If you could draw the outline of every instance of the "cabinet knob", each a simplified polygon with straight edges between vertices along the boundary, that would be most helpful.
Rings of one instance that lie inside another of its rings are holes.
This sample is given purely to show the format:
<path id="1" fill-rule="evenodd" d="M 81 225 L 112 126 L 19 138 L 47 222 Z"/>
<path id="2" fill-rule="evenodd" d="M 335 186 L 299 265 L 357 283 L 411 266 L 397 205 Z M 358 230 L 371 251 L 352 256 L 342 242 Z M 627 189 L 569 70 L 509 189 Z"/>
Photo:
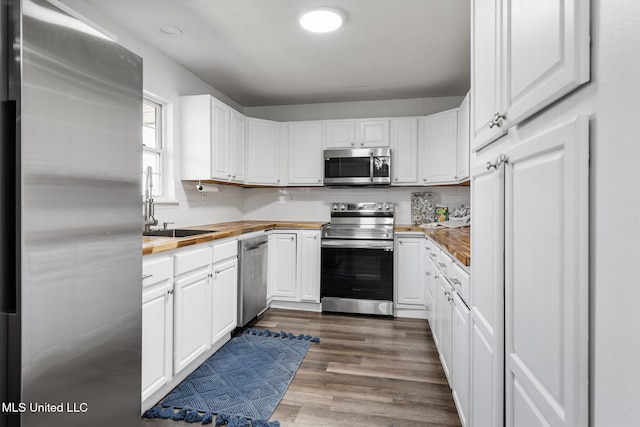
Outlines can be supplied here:
<path id="1" fill-rule="evenodd" d="M 427 182 L 427 178 L 423 178 L 423 182 Z"/>
<path id="2" fill-rule="evenodd" d="M 320 183 L 321 183 L 321 179 L 318 179 L 317 182 Z"/>
<path id="3" fill-rule="evenodd" d="M 294 239 L 294 237 L 289 238 L 291 239 L 292 242 Z"/>
<path id="4" fill-rule="evenodd" d="M 275 182 L 280 183 L 280 179 L 276 179 L 278 180 Z"/>

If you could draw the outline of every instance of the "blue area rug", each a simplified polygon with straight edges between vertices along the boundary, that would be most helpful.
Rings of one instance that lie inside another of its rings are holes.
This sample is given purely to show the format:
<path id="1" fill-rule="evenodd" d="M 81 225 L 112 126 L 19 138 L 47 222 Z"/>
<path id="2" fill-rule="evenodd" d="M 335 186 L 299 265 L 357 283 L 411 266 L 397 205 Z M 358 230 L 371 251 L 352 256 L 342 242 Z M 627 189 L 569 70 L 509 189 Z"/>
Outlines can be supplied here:
<path id="1" fill-rule="evenodd" d="M 183 419 L 188 422 L 202 421 L 204 425 L 212 422 L 211 414 L 218 414 L 216 426 L 222 417 L 238 417 L 252 419 L 254 425 L 260 424 L 271 416 L 287 389 L 309 348 L 311 341 L 318 342 L 318 338 L 307 336 L 249 329 L 246 334 L 234 337 L 183 381 L 159 405 L 144 413 L 147 418 L 160 418 Z M 175 413 L 174 408 L 182 410 Z"/>

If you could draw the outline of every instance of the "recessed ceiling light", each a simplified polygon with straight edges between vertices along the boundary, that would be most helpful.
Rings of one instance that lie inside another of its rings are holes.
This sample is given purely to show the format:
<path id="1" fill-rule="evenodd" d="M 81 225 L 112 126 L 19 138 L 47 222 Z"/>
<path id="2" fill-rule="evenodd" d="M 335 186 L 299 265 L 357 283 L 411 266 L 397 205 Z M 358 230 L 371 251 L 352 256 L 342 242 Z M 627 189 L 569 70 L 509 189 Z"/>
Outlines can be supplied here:
<path id="1" fill-rule="evenodd" d="M 316 8 L 308 10 L 301 16 L 299 21 L 301 26 L 305 29 L 312 32 L 323 33 L 334 31 L 342 25 L 343 21 L 343 15 L 338 10 L 322 7 L 324 8 Z"/>
<path id="2" fill-rule="evenodd" d="M 180 28 L 173 25 L 165 24 L 161 24 L 158 28 L 159 32 L 164 35 L 166 36 L 173 37 L 177 37 L 182 36 L 183 32 Z"/>

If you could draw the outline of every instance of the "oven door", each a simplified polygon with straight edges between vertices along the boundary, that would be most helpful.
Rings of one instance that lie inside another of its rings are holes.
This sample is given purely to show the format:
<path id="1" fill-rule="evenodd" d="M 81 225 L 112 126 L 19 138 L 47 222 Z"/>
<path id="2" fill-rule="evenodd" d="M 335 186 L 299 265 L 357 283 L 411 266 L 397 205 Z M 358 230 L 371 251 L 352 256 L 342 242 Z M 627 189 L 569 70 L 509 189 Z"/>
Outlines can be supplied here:
<path id="1" fill-rule="evenodd" d="M 321 251 L 321 298 L 341 298 L 363 300 L 393 301 L 393 240 L 357 240 L 323 239 Z"/>

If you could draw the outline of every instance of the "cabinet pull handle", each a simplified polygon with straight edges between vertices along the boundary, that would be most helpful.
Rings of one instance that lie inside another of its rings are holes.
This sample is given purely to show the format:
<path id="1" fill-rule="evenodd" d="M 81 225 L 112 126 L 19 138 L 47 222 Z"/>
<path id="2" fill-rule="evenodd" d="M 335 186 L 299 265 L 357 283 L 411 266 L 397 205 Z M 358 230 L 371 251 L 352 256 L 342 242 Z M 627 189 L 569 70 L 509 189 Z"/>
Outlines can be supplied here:
<path id="1" fill-rule="evenodd" d="M 169 289 L 167 292 L 167 294 L 171 295 L 175 292 L 174 291 L 173 289 Z"/>
<path id="2" fill-rule="evenodd" d="M 148 275 L 143 275 L 142 278 L 142 280 L 144 280 L 153 276 L 153 274 L 146 274 Z"/>
<path id="3" fill-rule="evenodd" d="M 439 262 L 438 265 L 443 268 L 446 268 L 446 264 L 445 264 L 441 262 Z"/>
<path id="4" fill-rule="evenodd" d="M 453 278 L 449 279 L 451 280 L 451 282 L 457 285 L 461 285 L 461 282 L 457 279 Z"/>
<path id="5" fill-rule="evenodd" d="M 489 128 L 492 128 L 496 126 L 501 128 L 501 120 L 502 120 L 506 119 L 506 115 L 496 112 L 493 117 L 489 122 Z"/>
<path id="6" fill-rule="evenodd" d="M 451 297 L 449 297 L 447 298 L 449 302 L 453 301 L 454 299 Z"/>
<path id="7" fill-rule="evenodd" d="M 424 273 L 428 276 L 432 275 L 432 273 L 428 271 L 427 271 Z"/>
<path id="8" fill-rule="evenodd" d="M 450 294 L 450 292 L 449 291 L 445 291 L 444 294 L 445 295 L 449 296 Z"/>

